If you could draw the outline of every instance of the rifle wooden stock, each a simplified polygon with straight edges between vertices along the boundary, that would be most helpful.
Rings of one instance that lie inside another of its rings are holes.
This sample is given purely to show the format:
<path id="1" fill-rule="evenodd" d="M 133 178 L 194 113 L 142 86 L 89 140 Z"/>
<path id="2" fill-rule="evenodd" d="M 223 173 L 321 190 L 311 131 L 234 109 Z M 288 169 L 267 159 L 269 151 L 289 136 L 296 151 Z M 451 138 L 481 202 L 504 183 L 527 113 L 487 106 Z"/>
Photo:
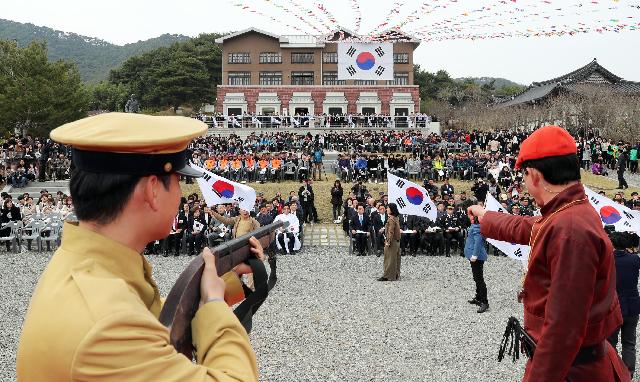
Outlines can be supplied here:
<path id="1" fill-rule="evenodd" d="M 201 254 L 193 259 L 177 280 L 169 293 L 161 311 L 159 321 L 170 330 L 170 341 L 176 350 L 193 360 L 193 349 L 190 324 L 199 306 L 200 298 L 200 282 L 204 266 L 204 261 Z M 267 248 L 273 240 L 275 231 L 288 226 L 288 222 L 276 222 L 258 229 L 252 232 L 222 244 L 211 249 L 216 259 L 216 268 L 219 276 L 231 271 L 234 267 L 248 260 L 253 254 L 250 249 L 249 238 L 254 237 L 259 240 L 263 248 Z"/>

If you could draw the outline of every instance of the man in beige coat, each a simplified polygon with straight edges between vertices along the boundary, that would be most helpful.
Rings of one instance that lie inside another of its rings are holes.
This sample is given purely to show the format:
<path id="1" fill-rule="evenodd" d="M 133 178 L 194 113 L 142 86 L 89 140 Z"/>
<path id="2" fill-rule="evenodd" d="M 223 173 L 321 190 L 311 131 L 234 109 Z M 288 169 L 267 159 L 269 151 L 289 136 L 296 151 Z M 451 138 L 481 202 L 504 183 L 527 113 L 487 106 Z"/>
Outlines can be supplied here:
<path id="1" fill-rule="evenodd" d="M 185 150 L 190 140 L 206 132 L 206 125 L 193 119 L 177 117 L 154 117 L 136 114 L 110 113 L 88 118 L 62 126 L 51 133 L 52 140 L 73 146 L 74 169 L 71 179 L 70 190 L 79 224 L 65 223 L 61 247 L 57 250 L 40 279 L 32 297 L 24 323 L 17 356 L 18 381 L 258 381 L 258 374 L 255 356 L 245 331 L 227 304 L 243 298 L 238 275 L 232 272 L 218 278 L 213 254 L 207 248 L 203 253 L 205 265 L 201 283 L 201 304 L 192 322 L 192 337 L 197 350 L 196 363 L 176 352 L 169 342 L 168 331 L 158 320 L 161 307 L 160 296 L 149 263 L 140 255 L 148 242 L 163 238 L 168 234 L 181 197 L 179 175 L 198 176 L 187 166 Z M 262 257 L 262 249 L 255 238 L 252 243 L 254 253 Z"/>

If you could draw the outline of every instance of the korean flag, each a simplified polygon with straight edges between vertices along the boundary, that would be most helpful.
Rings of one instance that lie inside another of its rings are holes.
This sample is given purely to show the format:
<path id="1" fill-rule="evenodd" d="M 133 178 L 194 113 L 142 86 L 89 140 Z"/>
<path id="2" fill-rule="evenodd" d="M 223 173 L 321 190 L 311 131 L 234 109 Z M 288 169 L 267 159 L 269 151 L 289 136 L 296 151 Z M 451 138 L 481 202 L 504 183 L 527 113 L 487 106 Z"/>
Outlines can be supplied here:
<path id="1" fill-rule="evenodd" d="M 407 180 L 388 173 L 388 190 L 389 202 L 394 203 L 398 206 L 399 212 L 403 214 L 427 217 L 435 222 L 437 216 L 436 206 L 430 198 L 428 192 L 422 187 L 414 183 Z"/>
<path id="2" fill-rule="evenodd" d="M 338 80 L 394 80 L 393 43 L 354 43 L 347 42 L 338 44 Z"/>

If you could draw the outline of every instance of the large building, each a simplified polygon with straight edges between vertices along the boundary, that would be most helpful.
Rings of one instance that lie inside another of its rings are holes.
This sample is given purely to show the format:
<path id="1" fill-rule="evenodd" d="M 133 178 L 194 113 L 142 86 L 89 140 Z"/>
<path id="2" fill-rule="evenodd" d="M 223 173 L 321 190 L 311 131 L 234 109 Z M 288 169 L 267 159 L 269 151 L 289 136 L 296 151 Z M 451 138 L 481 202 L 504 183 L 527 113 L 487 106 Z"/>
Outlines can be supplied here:
<path id="1" fill-rule="evenodd" d="M 413 85 L 413 53 L 421 41 L 397 31 L 388 31 L 381 35 L 385 41 L 393 43 L 394 79 L 390 81 L 338 80 L 338 40 L 348 39 L 357 41 L 358 37 L 347 30 L 342 29 L 329 36 L 295 35 L 278 36 L 255 28 L 250 28 L 215 40 L 222 47 L 222 84 L 217 87 L 216 111 L 225 115 L 240 115 L 244 113 L 263 115 L 382 114 L 393 115 L 410 115 L 418 112 L 420 105 L 418 86 Z"/>

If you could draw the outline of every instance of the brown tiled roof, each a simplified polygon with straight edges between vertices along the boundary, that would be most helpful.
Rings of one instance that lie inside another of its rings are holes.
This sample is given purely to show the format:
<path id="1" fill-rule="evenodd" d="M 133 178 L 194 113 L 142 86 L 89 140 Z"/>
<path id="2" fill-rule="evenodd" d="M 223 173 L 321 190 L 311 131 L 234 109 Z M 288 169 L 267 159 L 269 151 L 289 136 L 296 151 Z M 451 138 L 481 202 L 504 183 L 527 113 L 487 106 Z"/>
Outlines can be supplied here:
<path id="1" fill-rule="evenodd" d="M 587 85 L 604 86 L 613 92 L 622 92 L 626 94 L 636 94 L 640 95 L 640 82 L 627 81 L 614 74 L 602 66 L 595 59 L 588 64 L 565 75 L 541 82 L 535 82 L 521 92 L 509 98 L 500 100 L 496 105 L 498 107 L 505 107 L 534 102 L 545 98 L 555 91 L 565 90 L 572 91 L 580 91 L 580 86 Z"/>

